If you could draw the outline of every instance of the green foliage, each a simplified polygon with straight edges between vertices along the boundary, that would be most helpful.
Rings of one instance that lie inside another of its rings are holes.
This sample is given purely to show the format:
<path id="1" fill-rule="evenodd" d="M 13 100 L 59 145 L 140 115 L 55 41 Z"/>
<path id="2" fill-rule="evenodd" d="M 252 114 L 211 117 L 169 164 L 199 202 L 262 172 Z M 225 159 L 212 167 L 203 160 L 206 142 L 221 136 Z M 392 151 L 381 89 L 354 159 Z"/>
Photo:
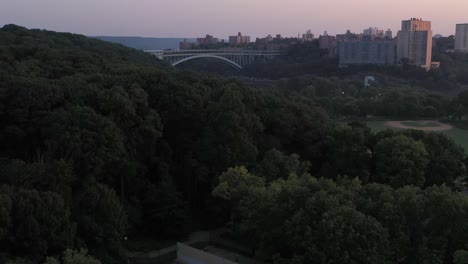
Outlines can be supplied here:
<path id="1" fill-rule="evenodd" d="M 454 260 L 454 264 L 468 264 L 468 251 L 462 250 L 457 250 L 454 254 L 453 256 Z"/>
<path id="2" fill-rule="evenodd" d="M 45 262 L 43 263 L 46 264 L 60 264 L 60 262 L 56 259 L 52 257 L 47 257 Z"/>
<path id="3" fill-rule="evenodd" d="M 425 191 L 417 187 L 406 186 L 399 189 L 394 189 L 388 185 L 376 184 L 361 185 L 357 180 L 340 179 L 336 182 L 304 176 L 299 178 L 293 175 L 287 180 L 281 179 L 270 184 L 265 188 L 253 188 L 241 199 L 241 225 L 244 236 L 252 241 L 258 256 L 279 263 L 312 263 L 436 263 L 451 263 L 452 254 L 467 242 L 468 223 L 462 220 L 466 218 L 468 197 L 445 187 L 434 187 Z"/>
<path id="4" fill-rule="evenodd" d="M 2 186 L 4 201 L 2 217 L 2 221 L 7 224 L 0 239 L 2 245 L 8 245 L 12 253 L 21 253 L 22 256 L 28 256 L 36 260 L 47 254 L 47 252 L 60 252 L 68 246 L 72 246 L 75 235 L 75 226 L 70 220 L 70 209 L 59 194 L 51 192 L 40 192 L 36 190 L 29 190 L 18 188 L 14 192 L 6 186 Z"/>
<path id="5" fill-rule="evenodd" d="M 376 167 L 377 176 L 380 182 L 389 184 L 394 187 L 401 187 L 407 185 L 423 186 L 425 182 L 424 172 L 429 161 L 427 152 L 423 143 L 416 141 L 411 138 L 402 135 L 383 139 L 377 143 L 375 151 Z"/>
<path id="6" fill-rule="evenodd" d="M 445 186 L 434 186 L 428 191 L 426 208 L 425 208 L 428 218 L 427 228 L 432 246 L 435 248 L 442 249 L 438 253 L 441 259 L 445 259 L 449 262 L 453 252 L 463 247 L 467 244 L 468 232 L 468 225 L 466 222 L 468 215 L 468 200 L 467 196 L 461 193 L 455 193 Z"/>
<path id="7" fill-rule="evenodd" d="M 33 262 L 28 259 L 22 258 L 18 258 L 10 260 L 9 260 L 5 263 L 8 264 L 33 264 Z"/>
<path id="8" fill-rule="evenodd" d="M 255 141 L 256 135 L 262 131 L 263 127 L 260 119 L 254 112 L 256 105 L 256 101 L 255 94 L 249 90 L 240 89 L 234 85 L 229 85 L 224 88 L 219 100 L 208 107 L 208 125 L 205 134 L 204 140 L 213 146 L 218 146 L 210 154 L 210 159 L 214 160 L 222 168 L 239 164 L 244 164 L 248 165 L 253 164 L 256 160 L 258 152 Z"/>
<path id="9" fill-rule="evenodd" d="M 92 109 L 85 107 L 75 107 L 67 111 L 62 111 L 52 112 L 47 119 L 47 127 L 44 133 L 48 153 L 54 158 L 64 158 L 74 160 L 75 169 L 79 175 L 94 175 L 100 180 L 108 180 L 101 175 L 103 170 L 114 162 L 117 162 L 124 154 L 124 144 L 122 134 L 111 121 L 96 113 Z"/>
<path id="10" fill-rule="evenodd" d="M 387 233 L 378 221 L 357 211 L 351 207 L 341 207 L 331 210 L 325 214 L 317 227 L 319 235 L 314 240 L 322 242 L 317 243 L 306 251 L 306 259 L 313 261 L 318 257 L 320 263 L 388 263 L 387 259 L 390 254 L 388 246 Z M 312 243 L 306 239 L 305 243 Z"/>
<path id="11" fill-rule="evenodd" d="M 100 257 L 104 261 L 109 262 L 110 260 L 118 258 L 121 254 L 121 244 L 124 239 L 126 230 L 127 218 L 125 211 L 114 190 L 110 189 L 106 186 L 101 184 L 87 186 L 75 199 L 74 217 L 77 221 L 77 231 L 81 239 L 85 240 L 87 246 L 91 249 L 93 254 Z"/>
<path id="12" fill-rule="evenodd" d="M 7 242 L 8 240 L 9 231 L 11 227 L 12 223 L 11 213 L 13 204 L 13 190 L 10 186 L 4 185 L 0 185 L 0 240 L 2 244 Z"/>
<path id="13" fill-rule="evenodd" d="M 63 255 L 63 264 L 100 264 L 101 262 L 88 255 L 88 251 L 85 249 L 76 250 L 66 249 Z"/>
<path id="14" fill-rule="evenodd" d="M 261 178 L 250 174 L 247 169 L 243 166 L 240 167 L 230 168 L 219 177 L 219 184 L 213 191 L 213 196 L 221 198 L 230 201 L 239 201 L 247 192 L 249 188 L 260 187 L 264 185 L 264 180 Z"/>
<path id="15" fill-rule="evenodd" d="M 455 144 L 454 141 L 438 133 L 427 133 L 422 140 L 429 155 L 429 162 L 426 173 L 426 186 L 439 185 L 446 183 L 450 185 L 457 179 L 466 177 L 467 173 L 466 166 L 464 163 L 464 158 L 465 156 L 463 148 Z"/>
<path id="16" fill-rule="evenodd" d="M 299 176 L 306 174 L 310 169 L 311 164 L 309 162 L 300 160 L 300 156 L 297 154 L 292 154 L 289 156 L 287 156 L 281 152 L 275 149 L 266 152 L 263 158 L 257 165 L 255 169 L 255 173 L 265 178 L 267 182 L 270 182 L 282 178 L 287 179 L 291 173 Z"/>
<path id="17" fill-rule="evenodd" d="M 330 160 L 335 162 L 332 166 L 338 175 L 346 175 L 352 177 L 359 177 L 364 182 L 368 182 L 371 172 L 369 166 L 371 163 L 372 152 L 371 151 L 371 134 L 369 129 L 361 124 L 357 123 L 352 123 L 345 127 L 338 127 L 332 130 L 331 136 L 327 139 L 328 148 L 330 151 Z M 329 171 L 323 173 L 334 173 Z"/>
<path id="18" fill-rule="evenodd" d="M 98 260 L 89 255 L 87 249 L 86 249 L 80 248 L 82 249 L 76 250 L 66 249 L 63 253 L 62 259 L 62 263 L 56 259 L 52 257 L 48 257 L 46 258 L 46 262 L 43 264 L 101 264 L 101 261 Z"/>
<path id="19" fill-rule="evenodd" d="M 1 182 L 20 188 L 35 189 L 43 192 L 50 191 L 61 195 L 65 202 L 69 204 L 72 198 L 72 190 L 71 185 L 75 179 L 73 169 L 69 162 L 62 160 L 47 162 L 42 161 L 31 163 L 27 163 L 21 160 L 4 160 L 2 166 L 0 166 L 1 174 Z"/>

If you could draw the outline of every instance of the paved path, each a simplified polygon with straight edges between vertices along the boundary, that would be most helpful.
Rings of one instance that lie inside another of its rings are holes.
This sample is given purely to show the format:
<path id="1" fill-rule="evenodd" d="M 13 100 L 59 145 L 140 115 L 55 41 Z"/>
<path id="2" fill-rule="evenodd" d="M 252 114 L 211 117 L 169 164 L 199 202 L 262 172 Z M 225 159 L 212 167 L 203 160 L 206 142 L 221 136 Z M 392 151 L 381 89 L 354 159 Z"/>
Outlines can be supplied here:
<path id="1" fill-rule="evenodd" d="M 213 243 L 222 247 L 227 248 L 246 255 L 251 255 L 251 249 L 243 245 L 237 243 L 230 240 L 226 240 L 220 236 L 224 233 L 229 232 L 229 229 L 225 228 L 221 228 L 216 230 L 208 231 L 202 231 L 191 233 L 187 241 L 180 242 L 188 246 L 193 245 L 197 243 Z M 177 245 L 173 245 L 162 249 L 148 252 L 127 252 L 126 256 L 130 259 L 130 263 L 135 263 L 139 264 L 148 263 L 159 263 L 164 262 L 168 260 L 172 257 L 174 260 L 177 249 Z M 209 247 L 214 251 L 225 252 L 229 252 L 229 250 L 226 250 L 215 247 Z M 257 263 L 253 261 L 248 262 L 244 260 L 242 263 Z"/>
<path id="2" fill-rule="evenodd" d="M 158 258 L 162 258 L 167 255 L 173 254 L 177 251 L 177 247 L 175 243 L 173 246 L 168 247 L 161 249 L 148 252 L 127 252 L 127 256 L 131 261 L 131 263 L 154 263 Z M 198 231 L 200 232 L 195 232 L 191 234 L 187 240 L 181 243 L 188 245 L 192 245 L 196 243 L 205 242 L 210 242 L 210 231 Z"/>

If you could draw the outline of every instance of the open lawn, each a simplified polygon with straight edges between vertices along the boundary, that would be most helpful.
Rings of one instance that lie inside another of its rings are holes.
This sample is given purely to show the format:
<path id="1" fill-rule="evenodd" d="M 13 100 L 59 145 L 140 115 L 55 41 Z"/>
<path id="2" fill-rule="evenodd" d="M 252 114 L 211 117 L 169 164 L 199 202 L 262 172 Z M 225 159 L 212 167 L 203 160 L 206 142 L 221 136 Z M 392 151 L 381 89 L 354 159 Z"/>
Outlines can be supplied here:
<path id="1" fill-rule="evenodd" d="M 430 127 L 440 127 L 440 123 L 439 122 L 427 121 L 403 121 L 399 123 L 403 124 L 402 125 L 410 127 L 419 127 L 423 128 Z"/>
<path id="2" fill-rule="evenodd" d="M 456 127 L 452 127 L 451 129 L 440 131 L 436 131 L 447 135 L 454 140 L 458 144 L 464 148 L 466 153 L 468 153 L 468 130 L 461 129 Z M 419 121 L 402 121 L 401 124 L 405 126 L 411 126 L 415 129 L 426 128 L 423 130 L 431 130 L 427 128 L 433 127 L 436 128 L 440 127 L 440 123 L 431 121 L 423 122 Z M 398 128 L 394 126 L 391 126 L 389 121 L 370 121 L 365 123 L 375 132 L 381 131 L 387 129 L 393 129 L 397 130 L 404 129 L 408 128 Z M 424 122 L 426 125 L 421 126 Z"/>

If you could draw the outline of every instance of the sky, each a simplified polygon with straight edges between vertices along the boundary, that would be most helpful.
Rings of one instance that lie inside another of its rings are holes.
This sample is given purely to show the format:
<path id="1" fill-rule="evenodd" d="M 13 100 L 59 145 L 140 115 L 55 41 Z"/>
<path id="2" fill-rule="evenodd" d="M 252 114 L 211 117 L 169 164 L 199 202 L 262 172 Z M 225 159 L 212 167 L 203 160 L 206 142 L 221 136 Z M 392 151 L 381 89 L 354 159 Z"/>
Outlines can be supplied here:
<path id="1" fill-rule="evenodd" d="M 354 32 L 362 32 L 363 28 L 374 27 L 385 29 L 390 28 L 395 34 L 401 26 L 401 20 L 417 17 L 432 21 L 433 34 L 449 35 L 454 34 L 456 23 L 468 23 L 468 0 L 298 0 L 0 0 L 0 25 L 15 24 L 31 28 L 47 29 L 56 31 L 77 33 L 92 36 L 134 36 L 157 37 L 199 37 L 210 34 L 220 38 L 226 38 L 239 32 L 252 37 L 263 37 L 269 34 L 281 34 L 286 37 L 304 33 L 309 29 L 317 36 L 327 30 L 329 34 L 343 33 L 348 29 Z"/>

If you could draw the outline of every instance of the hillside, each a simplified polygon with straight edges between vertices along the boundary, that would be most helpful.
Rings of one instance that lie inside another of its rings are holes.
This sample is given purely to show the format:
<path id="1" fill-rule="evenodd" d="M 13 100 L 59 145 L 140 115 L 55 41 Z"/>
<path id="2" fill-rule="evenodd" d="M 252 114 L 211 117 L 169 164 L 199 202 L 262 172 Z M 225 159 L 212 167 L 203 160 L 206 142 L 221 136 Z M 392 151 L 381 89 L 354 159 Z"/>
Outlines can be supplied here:
<path id="1" fill-rule="evenodd" d="M 145 50 L 154 50 L 175 49 L 179 49 L 179 43 L 185 40 L 192 42 L 194 42 L 194 39 L 174 38 L 161 38 L 139 37 L 134 37 L 112 36 L 96 36 L 95 38 L 102 40 L 120 44 L 131 48 Z"/>
<path id="2" fill-rule="evenodd" d="M 300 150 L 302 146 L 282 133 L 280 123 L 301 127 L 298 136 L 315 131 L 311 142 L 318 140 L 326 117 L 311 105 L 256 91 L 243 85 L 177 71 L 163 65 L 150 55 L 118 45 L 73 34 L 28 29 L 8 24 L 0 30 L 0 115 L 1 177 L 0 222 L 5 223 L 0 230 L 0 244 L 5 257 L 22 256 L 40 262 L 46 255 L 54 255 L 68 248 L 86 247 L 107 264 L 122 257 L 122 243 L 124 236 L 154 235 L 159 239 L 177 237 L 192 229 L 225 222 L 225 217 L 211 217 L 224 206 L 208 196 L 215 176 L 224 170 L 239 163 L 253 164 L 261 153 L 274 146 Z M 208 214 L 201 217 L 196 214 L 200 207 L 207 210 Z M 265 109 L 285 112 L 283 116 L 275 116 Z M 301 120 L 301 116 L 317 117 L 310 120 Z"/>

